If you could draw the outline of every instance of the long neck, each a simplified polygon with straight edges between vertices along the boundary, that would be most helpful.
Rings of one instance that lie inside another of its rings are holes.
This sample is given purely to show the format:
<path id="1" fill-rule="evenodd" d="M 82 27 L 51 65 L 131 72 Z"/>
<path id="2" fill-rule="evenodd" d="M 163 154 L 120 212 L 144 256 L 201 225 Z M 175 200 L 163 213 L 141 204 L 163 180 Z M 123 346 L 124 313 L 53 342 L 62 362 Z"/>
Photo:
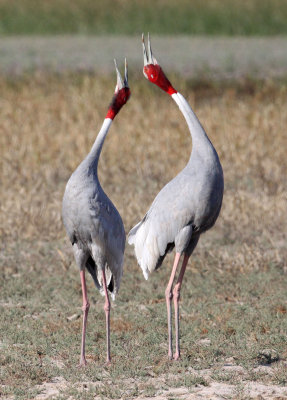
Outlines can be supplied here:
<path id="1" fill-rule="evenodd" d="M 186 121 L 189 128 L 192 139 L 192 145 L 193 143 L 192 152 L 196 151 L 204 156 L 206 153 L 215 152 L 215 150 L 212 144 L 203 128 L 195 114 L 187 101 L 181 94 L 177 92 L 171 95 L 171 96 L 178 106 L 184 117 Z"/>
<path id="2" fill-rule="evenodd" d="M 95 172 L 97 171 L 98 163 L 103 144 L 110 127 L 113 121 L 111 118 L 105 118 L 105 119 L 102 126 L 92 147 L 91 150 L 85 159 L 85 163 L 89 164 L 88 165 L 89 169 L 92 168 Z"/>

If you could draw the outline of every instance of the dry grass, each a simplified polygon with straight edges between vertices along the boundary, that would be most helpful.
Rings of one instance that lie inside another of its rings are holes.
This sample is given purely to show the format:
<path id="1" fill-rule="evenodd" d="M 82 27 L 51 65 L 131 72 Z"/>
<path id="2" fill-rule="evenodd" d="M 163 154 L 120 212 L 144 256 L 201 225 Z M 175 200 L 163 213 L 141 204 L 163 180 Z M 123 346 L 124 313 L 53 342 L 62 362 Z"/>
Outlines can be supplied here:
<path id="1" fill-rule="evenodd" d="M 103 377 L 101 368 L 96 369 L 104 353 L 104 337 L 103 317 L 98 306 L 91 310 L 90 327 L 96 326 L 96 341 L 90 329 L 88 343 L 88 355 L 93 369 L 86 372 L 82 380 L 111 379 L 114 383 L 113 393 L 98 390 L 99 396 L 134 398 L 141 393 L 154 393 L 165 388 L 168 382 L 161 377 L 150 390 L 140 388 L 147 376 L 160 377 L 170 372 L 181 379 L 191 365 L 199 369 L 213 367 L 213 376 L 234 383 L 234 375 L 223 374 L 220 369 L 226 357 L 235 356 L 236 363 L 247 368 L 247 378 L 286 384 L 281 363 L 286 359 L 287 298 L 286 293 L 286 235 L 287 115 L 286 108 L 287 92 L 285 87 L 269 84 L 252 88 L 252 93 L 228 87 L 219 93 L 210 89 L 193 91 L 187 82 L 180 81 L 178 86 L 189 100 L 219 153 L 225 175 L 225 192 L 222 213 L 215 227 L 201 239 L 190 266 L 183 291 L 187 303 L 182 305 L 183 361 L 175 367 L 165 364 L 166 342 L 166 326 L 164 306 L 164 286 L 169 273 L 168 258 L 160 272 L 145 283 L 128 246 L 126 254 L 125 273 L 119 299 L 112 315 L 112 350 L 116 363 Z M 3 392 L 22 397 L 37 384 L 63 373 L 68 382 L 76 382 L 80 373 L 73 368 L 79 351 L 80 319 L 69 321 L 65 318 L 79 311 L 81 298 L 78 276 L 61 222 L 60 212 L 62 195 L 69 175 L 88 152 L 100 127 L 114 88 L 114 81 L 92 76 L 66 76 L 59 78 L 39 75 L 14 82 L 0 80 L 1 213 L 0 217 L 1 257 L 3 285 L 2 340 L 6 382 Z M 100 176 L 103 187 L 121 213 L 127 231 L 142 217 L 158 190 L 186 164 L 191 146 L 191 141 L 183 119 L 172 100 L 145 82 L 131 81 L 132 98 L 117 117 L 106 141 L 100 163 Z M 253 372 L 257 352 L 264 347 L 273 347 L 281 355 L 271 378 Z M 137 392 L 130 393 L 123 383 L 124 378 L 138 380 Z M 213 346 L 202 347 L 196 340 L 208 337 Z M 93 303 L 101 306 L 102 300 L 96 300 L 91 282 L 89 286 Z M 201 382 L 203 378 L 193 377 L 188 387 Z M 135 350 L 135 361 L 130 361 L 126 356 Z M 70 385 L 66 393 L 77 397 Z M 150 353 L 141 353 L 143 342 Z M 144 305 L 139 316 L 138 306 Z M 146 325 L 146 317 L 150 322 L 150 327 Z M 61 368 L 54 362 L 63 363 Z"/>
<path id="2" fill-rule="evenodd" d="M 63 79 L 42 77 L 12 84 L 1 81 L 1 183 L 2 193 L 1 234 L 4 240 L 33 240 L 40 237 L 44 240 L 55 240 L 63 238 L 63 233 L 59 210 L 64 187 L 69 175 L 88 152 L 100 127 L 113 91 L 113 81 L 86 76 L 78 79 L 71 77 Z M 212 94 L 212 89 L 194 92 L 181 82 L 184 91 L 218 150 L 224 168 L 226 189 L 223 210 L 217 228 L 251 245 L 258 236 L 273 245 L 280 243 L 285 230 L 286 192 L 286 139 L 287 114 L 285 110 L 286 90 L 266 86 L 251 95 L 240 93 L 235 89 L 227 89 L 222 93 Z M 127 231 L 144 212 L 159 189 L 185 165 L 191 148 L 191 141 L 183 119 L 171 100 L 151 88 L 132 82 L 133 91 L 131 100 L 116 120 L 107 140 L 101 157 L 100 172 L 102 184 L 121 212 Z"/>

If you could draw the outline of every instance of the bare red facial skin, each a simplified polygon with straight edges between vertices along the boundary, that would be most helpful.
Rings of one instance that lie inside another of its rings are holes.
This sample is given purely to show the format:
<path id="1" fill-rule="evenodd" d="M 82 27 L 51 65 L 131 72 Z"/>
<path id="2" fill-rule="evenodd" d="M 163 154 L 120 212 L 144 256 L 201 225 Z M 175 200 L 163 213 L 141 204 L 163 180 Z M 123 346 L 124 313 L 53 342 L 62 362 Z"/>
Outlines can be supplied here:
<path id="1" fill-rule="evenodd" d="M 149 64 L 144 67 L 143 70 L 146 75 L 147 76 L 149 81 L 155 84 L 161 88 L 163 90 L 170 95 L 171 95 L 178 92 L 172 87 L 172 86 L 169 80 L 168 80 L 160 66 L 158 64 L 154 65 L 153 64 Z"/>
<path id="2" fill-rule="evenodd" d="M 106 118 L 109 118 L 113 120 L 122 107 L 127 102 L 129 98 L 131 93 L 129 88 L 127 87 L 123 87 L 125 88 L 120 89 L 114 96 L 110 105 L 107 113 Z"/>

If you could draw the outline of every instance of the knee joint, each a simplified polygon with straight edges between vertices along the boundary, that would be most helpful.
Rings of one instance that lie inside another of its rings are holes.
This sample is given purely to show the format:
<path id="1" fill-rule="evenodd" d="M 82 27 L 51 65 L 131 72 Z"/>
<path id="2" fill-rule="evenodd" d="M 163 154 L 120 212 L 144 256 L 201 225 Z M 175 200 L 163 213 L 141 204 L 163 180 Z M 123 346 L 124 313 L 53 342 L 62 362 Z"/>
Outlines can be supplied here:
<path id="1" fill-rule="evenodd" d="M 85 303 L 82 307 L 82 310 L 83 312 L 87 311 L 88 313 L 90 306 L 89 302 Z"/>
<path id="2" fill-rule="evenodd" d="M 179 300 L 180 298 L 180 286 L 178 285 L 176 285 L 173 290 L 173 295 L 175 299 L 175 300 Z"/>
<path id="3" fill-rule="evenodd" d="M 173 296 L 173 294 L 170 288 L 167 288 L 165 292 L 165 296 L 167 300 L 172 300 Z"/>
<path id="4" fill-rule="evenodd" d="M 105 303 L 104 308 L 105 311 L 108 312 L 109 312 L 111 307 L 110 308 L 110 303 Z"/>

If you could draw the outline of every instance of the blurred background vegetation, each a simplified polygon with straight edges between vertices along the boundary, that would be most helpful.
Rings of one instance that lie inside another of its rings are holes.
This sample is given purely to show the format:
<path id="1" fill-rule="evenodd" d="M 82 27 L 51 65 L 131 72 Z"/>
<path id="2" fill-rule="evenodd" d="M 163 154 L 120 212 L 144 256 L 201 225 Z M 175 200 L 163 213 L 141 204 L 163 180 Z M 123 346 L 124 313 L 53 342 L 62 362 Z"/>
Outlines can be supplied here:
<path id="1" fill-rule="evenodd" d="M 15 35 L 86 34 L 120 34 L 127 35 L 138 34 L 144 31 L 150 31 L 154 34 L 162 34 L 237 35 L 278 35 L 287 33 L 287 0 L 281 0 L 167 0 L 104 0 L 40 0 L 0 0 L 0 35 Z"/>

